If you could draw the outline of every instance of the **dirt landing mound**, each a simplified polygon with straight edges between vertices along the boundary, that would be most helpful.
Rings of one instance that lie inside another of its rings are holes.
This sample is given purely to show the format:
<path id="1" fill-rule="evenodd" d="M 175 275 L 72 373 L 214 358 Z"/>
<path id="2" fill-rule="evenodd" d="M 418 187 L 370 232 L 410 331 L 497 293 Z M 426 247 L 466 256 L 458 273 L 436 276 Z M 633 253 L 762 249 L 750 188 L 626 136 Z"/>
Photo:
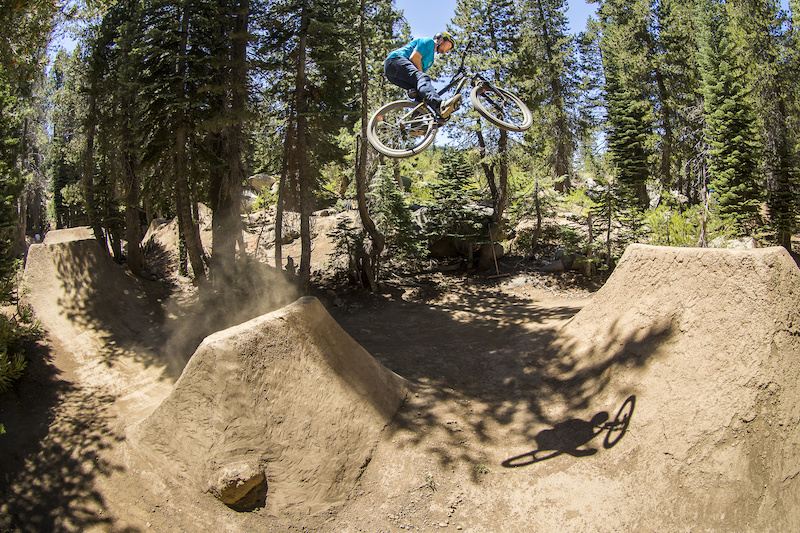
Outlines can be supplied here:
<path id="1" fill-rule="evenodd" d="M 162 380 L 163 368 L 156 355 L 164 341 L 161 322 L 158 286 L 130 275 L 124 268 L 113 261 L 93 237 L 88 227 L 49 231 L 43 244 L 31 245 L 28 252 L 23 281 L 26 292 L 24 298 L 32 307 L 50 339 L 72 356 L 78 378 L 85 386 L 99 386 L 119 399 L 118 405 L 133 419 L 145 416 L 169 391 L 169 384 Z"/>
<path id="2" fill-rule="evenodd" d="M 315 298 L 303 298 L 282 309 L 207 337 L 192 357 L 172 391 L 154 413 L 129 431 L 131 443 L 162 469 L 159 473 L 220 496 L 227 485 L 256 486 L 262 472 L 267 482 L 266 506 L 270 512 L 319 512 L 345 500 L 369 459 L 381 431 L 401 405 L 405 396 L 403 380 L 380 365 L 337 324 Z"/>
<path id="3" fill-rule="evenodd" d="M 43 244 L 34 244 L 29 248 L 23 282 L 27 290 L 26 299 L 34 308 L 39 319 L 50 333 L 60 341 L 68 344 L 88 331 L 99 341 L 93 349 L 108 350 L 117 345 L 114 337 L 148 340 L 154 331 L 147 319 L 152 318 L 142 281 L 128 274 L 125 268 L 115 263 L 92 236 L 88 227 L 48 232 Z"/>
<path id="4" fill-rule="evenodd" d="M 800 349 L 800 271 L 784 248 L 753 250 L 719 250 L 632 246 L 626 251 L 617 269 L 591 302 L 563 328 L 568 356 L 560 364 L 574 368 L 564 386 L 579 384 L 582 390 L 572 390 L 574 402 L 635 398 L 635 409 L 626 436 L 607 458 L 628 473 L 617 481 L 630 498 L 635 490 L 636 516 L 621 521 L 645 530 L 675 530 L 666 524 L 725 530 L 800 531 L 800 525 Z M 628 506 L 619 502 L 623 514 Z"/>

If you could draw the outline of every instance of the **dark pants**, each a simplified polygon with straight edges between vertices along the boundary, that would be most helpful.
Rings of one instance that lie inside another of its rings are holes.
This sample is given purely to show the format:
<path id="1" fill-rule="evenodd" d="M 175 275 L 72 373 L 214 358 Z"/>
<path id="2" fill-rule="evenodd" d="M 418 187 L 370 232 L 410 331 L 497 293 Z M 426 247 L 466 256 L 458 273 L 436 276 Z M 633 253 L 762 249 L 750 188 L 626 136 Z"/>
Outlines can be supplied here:
<path id="1" fill-rule="evenodd" d="M 408 90 L 415 89 L 429 106 L 435 110 L 439 109 L 442 99 L 431 83 L 430 77 L 425 73 L 421 71 L 407 58 L 401 57 L 397 58 L 389 58 L 385 61 L 384 72 L 387 79 L 392 83 L 403 89 Z"/>

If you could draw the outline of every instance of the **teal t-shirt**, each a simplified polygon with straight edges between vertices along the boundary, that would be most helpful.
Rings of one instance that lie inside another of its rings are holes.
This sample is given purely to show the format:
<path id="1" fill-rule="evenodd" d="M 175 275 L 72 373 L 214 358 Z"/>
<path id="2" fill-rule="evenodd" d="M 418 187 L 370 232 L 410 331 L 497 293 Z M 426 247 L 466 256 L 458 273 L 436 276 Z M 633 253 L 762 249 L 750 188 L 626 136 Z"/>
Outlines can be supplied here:
<path id="1" fill-rule="evenodd" d="M 435 43 L 433 39 L 429 38 L 419 38 L 413 40 L 404 46 L 389 53 L 387 58 L 402 57 L 410 58 L 411 54 L 416 50 L 421 54 L 421 59 L 422 71 L 425 72 L 430 68 L 434 61 Z"/>

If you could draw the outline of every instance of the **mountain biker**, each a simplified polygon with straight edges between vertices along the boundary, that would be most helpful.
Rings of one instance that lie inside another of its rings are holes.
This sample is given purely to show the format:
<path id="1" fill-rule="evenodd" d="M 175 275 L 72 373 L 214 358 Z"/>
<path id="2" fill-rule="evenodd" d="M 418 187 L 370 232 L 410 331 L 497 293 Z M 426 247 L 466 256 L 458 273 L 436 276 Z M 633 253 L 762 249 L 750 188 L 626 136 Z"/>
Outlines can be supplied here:
<path id="1" fill-rule="evenodd" d="M 460 93 L 444 101 L 433 86 L 430 77 L 425 73 L 434 62 L 435 52 L 442 54 L 448 53 L 455 45 L 452 35 L 447 32 L 439 32 L 432 38 L 416 38 L 404 46 L 389 53 L 384 65 L 384 72 L 387 80 L 401 88 L 407 90 L 410 98 L 423 100 L 443 118 L 447 118 L 453 111 L 461 98 Z"/>

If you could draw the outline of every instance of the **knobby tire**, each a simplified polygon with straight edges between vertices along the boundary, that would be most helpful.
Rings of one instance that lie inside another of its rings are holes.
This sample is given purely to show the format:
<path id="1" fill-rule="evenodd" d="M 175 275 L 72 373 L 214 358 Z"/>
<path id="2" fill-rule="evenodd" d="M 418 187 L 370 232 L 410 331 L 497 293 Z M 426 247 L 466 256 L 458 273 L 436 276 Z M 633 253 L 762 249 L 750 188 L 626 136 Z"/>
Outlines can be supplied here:
<path id="1" fill-rule="evenodd" d="M 484 82 L 474 86 L 470 94 L 471 103 L 480 114 L 496 126 L 502 129 L 518 132 L 524 131 L 532 127 L 533 119 L 531 111 L 523 101 L 509 91 L 494 86 Z"/>
<path id="2" fill-rule="evenodd" d="M 377 151 L 389 157 L 398 158 L 410 157 L 420 153 L 433 143 L 438 127 L 435 116 L 428 108 L 411 101 L 399 100 L 387 104 L 377 110 L 368 121 L 367 136 L 370 143 Z M 416 107 L 416 114 L 411 116 Z"/>

